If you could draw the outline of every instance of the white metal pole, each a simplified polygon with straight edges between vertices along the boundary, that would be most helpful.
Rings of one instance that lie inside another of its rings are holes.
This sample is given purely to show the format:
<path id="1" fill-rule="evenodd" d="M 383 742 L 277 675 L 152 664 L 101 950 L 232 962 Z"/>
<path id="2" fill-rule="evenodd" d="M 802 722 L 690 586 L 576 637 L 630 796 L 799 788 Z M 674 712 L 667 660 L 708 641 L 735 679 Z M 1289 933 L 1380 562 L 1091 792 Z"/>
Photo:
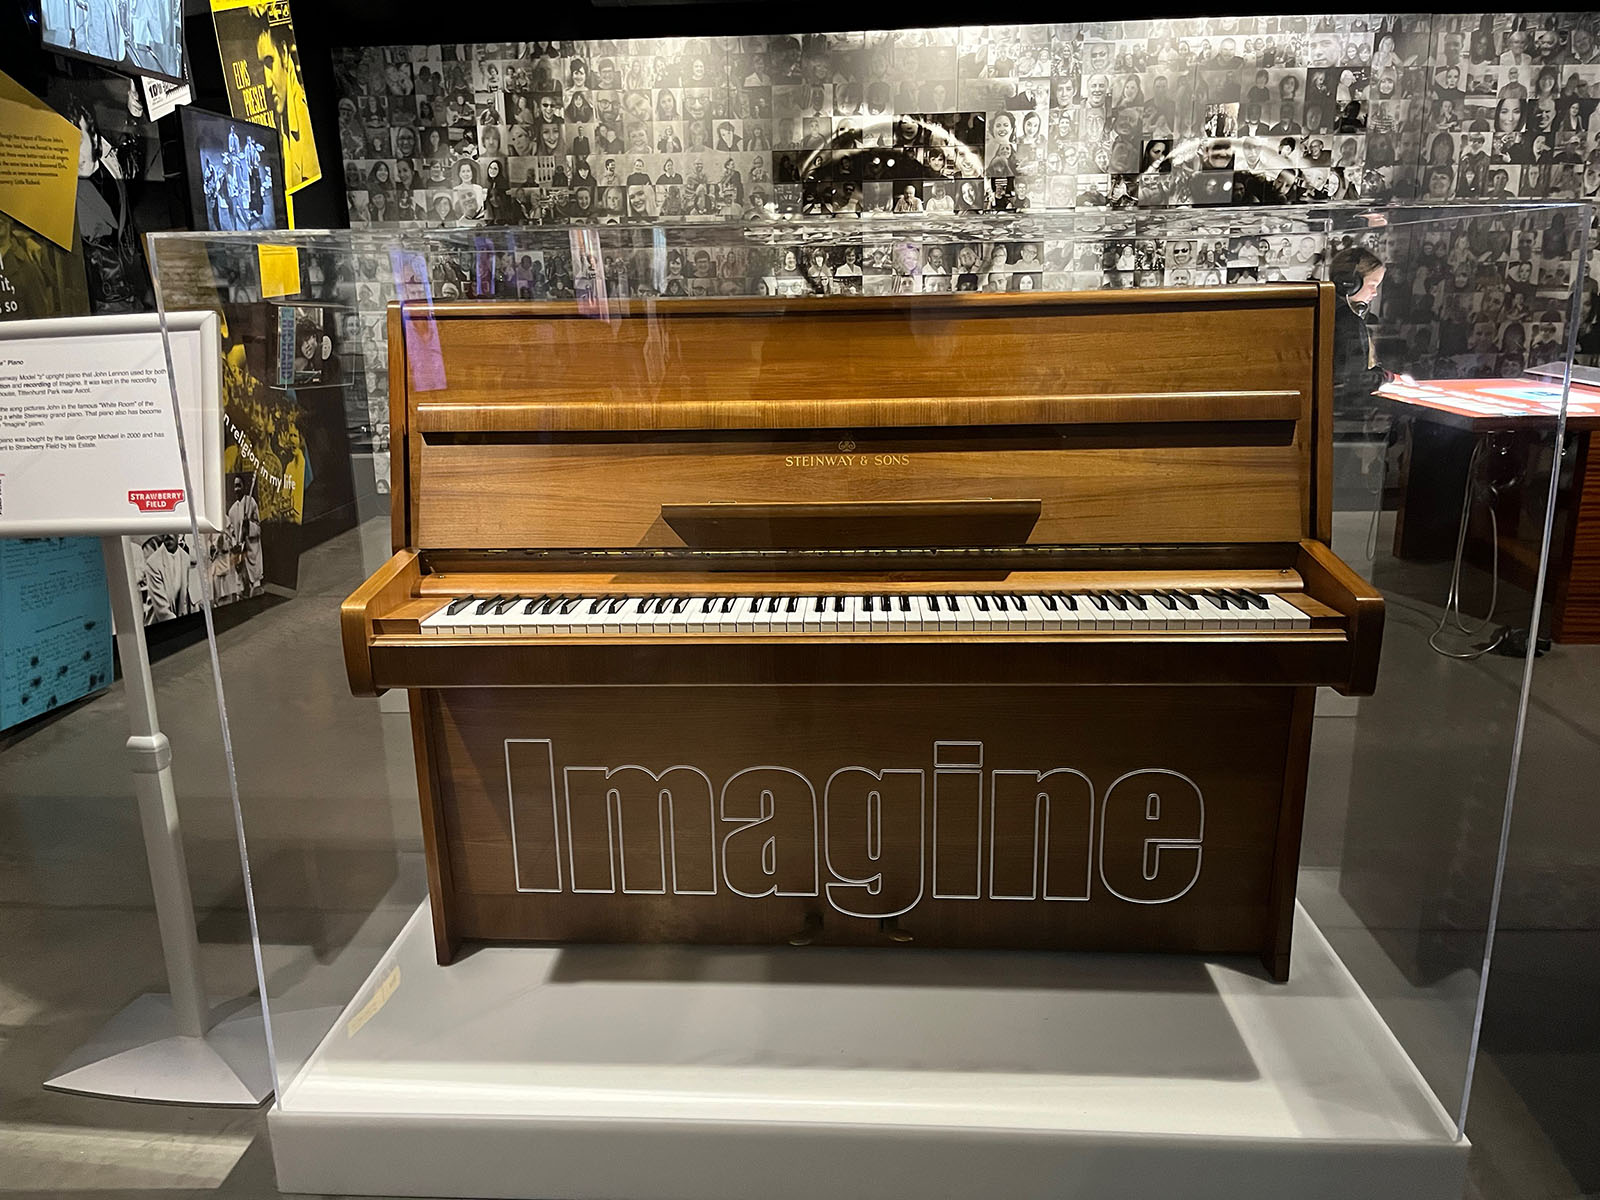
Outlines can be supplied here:
<path id="1" fill-rule="evenodd" d="M 131 732 L 128 744 L 177 1034 L 201 1039 L 209 1029 L 209 1007 L 200 970 L 198 937 L 171 772 L 171 745 L 159 728 L 132 543 L 121 536 L 105 536 L 101 541 Z"/>

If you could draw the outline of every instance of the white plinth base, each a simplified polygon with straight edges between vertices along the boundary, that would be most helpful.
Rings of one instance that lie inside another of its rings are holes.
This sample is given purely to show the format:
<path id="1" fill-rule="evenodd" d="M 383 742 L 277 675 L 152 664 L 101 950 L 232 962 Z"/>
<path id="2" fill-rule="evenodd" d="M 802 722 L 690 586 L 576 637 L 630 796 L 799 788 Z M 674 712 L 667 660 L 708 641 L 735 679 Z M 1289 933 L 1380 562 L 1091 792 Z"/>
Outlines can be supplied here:
<path id="1" fill-rule="evenodd" d="M 478 949 L 447 969 L 436 966 L 425 908 L 411 922 L 269 1116 L 279 1185 L 285 1192 L 616 1200 L 885 1200 L 965 1197 L 1224 1200 L 1281 1195 L 1303 1200 L 1459 1200 L 1468 1146 L 1308 917 L 1298 914 L 1292 982 L 1274 986 L 1251 964 L 1174 957 L 868 950 L 611 947 Z"/>
<path id="2" fill-rule="evenodd" d="M 273 1094 L 262 1022 L 258 1007 L 218 1021 L 203 1039 L 178 1035 L 169 996 L 146 993 L 105 1024 L 90 1042 L 72 1054 L 44 1084 L 47 1089 L 101 1097 L 170 1104 L 227 1107 L 257 1107 Z"/>

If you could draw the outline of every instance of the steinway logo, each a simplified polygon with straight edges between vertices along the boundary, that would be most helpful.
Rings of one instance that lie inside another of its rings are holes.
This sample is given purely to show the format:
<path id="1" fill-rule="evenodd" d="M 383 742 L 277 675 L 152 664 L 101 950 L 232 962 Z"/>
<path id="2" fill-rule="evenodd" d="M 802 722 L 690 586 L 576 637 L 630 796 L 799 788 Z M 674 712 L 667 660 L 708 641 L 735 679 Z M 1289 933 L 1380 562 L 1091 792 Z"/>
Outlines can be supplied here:
<path id="1" fill-rule="evenodd" d="M 892 453 L 838 453 L 786 455 L 783 460 L 785 468 L 830 468 L 847 469 L 910 466 L 912 455 Z"/>
<path id="2" fill-rule="evenodd" d="M 1087 774 L 1070 767 L 985 769 L 982 742 L 934 741 L 931 768 L 843 765 L 815 778 L 787 765 L 750 765 L 717 781 L 695 765 L 558 765 L 551 739 L 506 739 L 505 748 L 518 891 L 695 896 L 728 891 L 748 898 L 823 896 L 839 913 L 883 919 L 909 912 L 924 899 L 1088 901 L 1098 892 L 1129 904 L 1156 905 L 1178 901 L 1200 878 L 1205 800 L 1192 779 L 1163 767 L 1129 770 L 1099 790 Z"/>

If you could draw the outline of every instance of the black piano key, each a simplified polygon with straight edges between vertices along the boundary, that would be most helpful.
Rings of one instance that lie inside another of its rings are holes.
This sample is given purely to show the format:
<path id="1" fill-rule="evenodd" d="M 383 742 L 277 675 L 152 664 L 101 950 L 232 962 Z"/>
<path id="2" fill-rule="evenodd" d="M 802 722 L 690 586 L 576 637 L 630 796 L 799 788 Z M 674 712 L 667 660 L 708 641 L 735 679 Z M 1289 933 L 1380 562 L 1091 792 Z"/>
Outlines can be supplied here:
<path id="1" fill-rule="evenodd" d="M 1175 610 L 1177 606 L 1176 600 L 1170 595 L 1163 591 L 1158 591 L 1151 593 L 1151 597 L 1165 608 L 1171 611 Z"/>
<path id="2" fill-rule="evenodd" d="M 1195 596 L 1180 590 L 1174 589 L 1170 593 L 1177 602 L 1192 611 L 1198 611 L 1198 602 Z"/>
<path id="3" fill-rule="evenodd" d="M 524 599 L 521 595 L 510 597 L 502 601 L 494 607 L 493 611 L 494 615 L 504 615 L 518 603 Z"/>
<path id="4" fill-rule="evenodd" d="M 458 614 L 468 606 L 479 598 L 471 595 L 458 598 L 450 602 L 446 609 L 446 615 L 453 616 Z"/>
<path id="5" fill-rule="evenodd" d="M 580 596 L 575 596 L 566 599 L 560 606 L 559 612 L 563 615 L 569 615 L 574 612 L 581 603 L 583 598 Z"/>
<path id="6" fill-rule="evenodd" d="M 548 599 L 548 593 L 529 599 L 523 609 L 523 615 L 530 615 L 534 612 L 536 608 Z"/>
<path id="7" fill-rule="evenodd" d="M 1207 588 L 1201 590 L 1201 594 L 1213 602 L 1216 606 L 1225 610 L 1232 608 L 1244 608 L 1245 606 L 1223 589 L 1217 588 Z"/>
<path id="8" fill-rule="evenodd" d="M 618 597 L 612 601 L 607 610 L 607 615 L 615 615 L 620 613 L 624 610 L 628 597 Z"/>
<path id="9" fill-rule="evenodd" d="M 651 596 L 638 598 L 635 611 L 640 615 L 646 615 L 651 611 L 658 597 Z"/>
<path id="10" fill-rule="evenodd" d="M 588 609 L 589 614 L 598 614 L 602 605 L 606 602 L 604 597 L 593 599 Z"/>
<path id="11" fill-rule="evenodd" d="M 796 596 L 790 596 L 787 601 L 786 608 L 786 613 L 795 613 L 798 608 L 798 602 L 799 598 Z"/>
<path id="12" fill-rule="evenodd" d="M 1147 602 L 1145 597 L 1139 593 L 1130 591 L 1123 593 L 1130 604 L 1139 611 L 1147 611 Z"/>
<path id="13" fill-rule="evenodd" d="M 833 612 L 840 613 L 844 612 L 845 602 L 845 597 L 842 595 L 836 595 L 833 599 Z"/>
<path id="14" fill-rule="evenodd" d="M 673 613 L 681 613 L 685 611 L 689 603 L 691 598 L 687 596 L 679 597 L 674 603 L 673 608 Z"/>
<path id="15" fill-rule="evenodd" d="M 824 597 L 818 595 L 814 602 L 814 611 L 819 612 L 825 612 L 826 601 Z"/>
<path id="16" fill-rule="evenodd" d="M 955 595 L 945 596 L 946 607 L 947 611 L 954 613 L 959 613 L 959 606 Z"/>
<path id="17" fill-rule="evenodd" d="M 1039 598 L 1041 602 L 1048 611 L 1053 612 L 1057 610 L 1057 603 L 1055 597 L 1049 594 L 1040 594 Z"/>
<path id="18" fill-rule="evenodd" d="M 485 599 L 479 603 L 475 611 L 477 615 L 483 615 L 490 611 L 493 606 L 505 599 L 505 595 L 501 594 Z"/>
<path id="19" fill-rule="evenodd" d="M 1018 612 L 1026 612 L 1026 605 L 1022 596 L 1015 594 L 1009 594 L 1007 598 L 1013 609 Z"/>
<path id="20" fill-rule="evenodd" d="M 909 612 L 911 609 L 911 601 L 909 595 L 901 594 L 898 598 L 899 609 L 903 612 Z"/>
<path id="21" fill-rule="evenodd" d="M 870 594 L 862 596 L 862 608 L 864 612 L 869 613 L 874 612 L 874 597 Z"/>
<path id="22" fill-rule="evenodd" d="M 724 614 L 729 614 L 732 612 L 736 597 L 729 596 L 723 599 L 720 611 Z"/>
<path id="23" fill-rule="evenodd" d="M 1128 603 L 1124 595 L 1120 592 L 1114 591 L 1106 594 L 1106 598 L 1113 608 L 1119 611 L 1127 611 L 1129 607 Z"/>
<path id="24" fill-rule="evenodd" d="M 1109 611 L 1109 603 L 1103 595 L 1097 592 L 1091 592 L 1088 597 L 1092 605 L 1100 611 Z"/>
<path id="25" fill-rule="evenodd" d="M 981 594 L 977 594 L 973 596 L 973 600 L 980 612 L 989 612 L 989 606 L 987 597 Z"/>
<path id="26" fill-rule="evenodd" d="M 702 613 L 711 613 L 715 601 L 715 597 L 706 597 L 702 603 Z"/>
<path id="27" fill-rule="evenodd" d="M 1232 589 L 1233 593 L 1250 606 L 1259 610 L 1269 610 L 1269 604 L 1266 597 L 1249 589 Z"/>
<path id="28" fill-rule="evenodd" d="M 1067 593 L 1058 593 L 1054 596 L 1064 607 L 1068 611 L 1077 611 L 1077 602 L 1074 595 Z"/>

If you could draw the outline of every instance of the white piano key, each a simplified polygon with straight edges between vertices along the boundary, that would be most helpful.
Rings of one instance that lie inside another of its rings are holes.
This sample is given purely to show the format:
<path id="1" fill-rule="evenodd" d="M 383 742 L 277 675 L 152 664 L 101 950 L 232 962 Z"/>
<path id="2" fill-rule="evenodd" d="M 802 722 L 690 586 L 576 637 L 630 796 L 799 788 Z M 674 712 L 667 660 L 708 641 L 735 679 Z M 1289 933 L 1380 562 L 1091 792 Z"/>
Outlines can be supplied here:
<path id="1" fill-rule="evenodd" d="M 1024 608 L 1023 617 L 1024 623 L 1023 628 L 1028 632 L 1049 632 L 1059 630 L 1058 614 L 1048 611 L 1039 596 L 1034 594 L 1023 595 Z"/>
<path id="2" fill-rule="evenodd" d="M 471 613 L 476 604 L 476 600 L 454 614 L 449 613 L 450 602 L 446 600 L 437 611 L 425 618 L 420 624 L 423 635 L 452 635 L 465 632 L 470 625 Z"/>
<path id="3" fill-rule="evenodd" d="M 1151 632 L 1156 622 L 1150 610 L 1150 602 L 1142 598 L 1143 608 L 1131 598 L 1124 597 L 1124 601 L 1127 606 L 1126 610 L 1119 613 L 1122 625 L 1130 634 L 1143 635 Z"/>
<path id="4" fill-rule="evenodd" d="M 974 631 L 1004 632 L 1012 627 L 1012 618 L 1015 614 L 1009 610 L 1005 602 L 999 598 L 990 594 L 975 595 L 965 597 L 968 618 L 971 623 L 969 628 Z M 979 603 L 980 597 L 985 603 Z"/>
<path id="5" fill-rule="evenodd" d="M 1306 613 L 1283 597 L 1277 596 L 1268 596 L 1269 609 L 1277 615 L 1280 628 L 1297 629 L 1310 629 L 1310 618 Z"/>
<path id="6" fill-rule="evenodd" d="M 712 598 L 704 593 L 682 597 L 687 601 L 681 613 L 673 611 L 670 617 L 673 627 L 687 634 L 701 634 L 717 631 L 723 618 L 720 608 L 720 599 L 714 600 L 708 612 L 705 601 Z"/>
<path id="7" fill-rule="evenodd" d="M 754 616 L 752 612 L 753 598 L 745 596 L 736 598 L 730 612 L 725 617 L 725 629 L 735 633 L 755 633 Z"/>
<path id="8" fill-rule="evenodd" d="M 1042 596 L 1037 598 L 1037 603 L 1047 623 L 1046 628 L 1050 631 L 1070 632 L 1078 630 L 1079 624 L 1078 614 L 1067 607 L 1063 600 L 1051 594 L 1050 599 L 1052 603 L 1047 604 Z"/>
<path id="9" fill-rule="evenodd" d="M 1075 603 L 1080 629 L 1091 630 L 1110 629 L 1110 618 L 1091 598 L 1089 593 L 1070 593 Z"/>

